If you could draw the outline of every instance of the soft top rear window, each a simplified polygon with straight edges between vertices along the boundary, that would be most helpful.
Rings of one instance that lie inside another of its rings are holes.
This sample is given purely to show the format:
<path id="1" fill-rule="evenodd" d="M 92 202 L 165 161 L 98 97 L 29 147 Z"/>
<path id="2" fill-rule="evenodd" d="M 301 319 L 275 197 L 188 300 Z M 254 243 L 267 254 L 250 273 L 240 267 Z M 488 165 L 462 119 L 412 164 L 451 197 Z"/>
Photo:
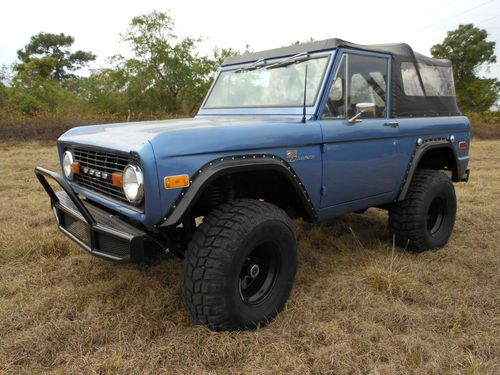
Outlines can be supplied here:
<path id="1" fill-rule="evenodd" d="M 400 64 L 405 96 L 455 96 L 452 68 L 444 66 L 433 66 L 421 63 L 418 63 L 418 68 L 422 80 L 423 88 L 420 83 L 417 71 L 416 66 L 413 62 L 404 62 Z"/>

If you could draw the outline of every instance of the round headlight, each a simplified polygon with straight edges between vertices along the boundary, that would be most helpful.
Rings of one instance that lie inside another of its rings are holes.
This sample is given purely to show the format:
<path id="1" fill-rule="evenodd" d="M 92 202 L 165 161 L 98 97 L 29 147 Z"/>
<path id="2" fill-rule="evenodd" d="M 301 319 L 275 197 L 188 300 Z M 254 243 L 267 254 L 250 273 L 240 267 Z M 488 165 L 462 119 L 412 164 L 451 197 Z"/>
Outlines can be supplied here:
<path id="1" fill-rule="evenodd" d="M 144 195 L 143 174 L 139 166 L 130 164 L 126 166 L 123 175 L 123 189 L 126 197 L 130 202 L 134 204 L 138 204 L 142 202 Z"/>
<path id="2" fill-rule="evenodd" d="M 64 174 L 67 178 L 71 180 L 73 177 L 73 172 L 72 165 L 74 161 L 73 155 L 72 155 L 71 151 L 68 150 L 64 152 L 63 159 L 63 170 Z"/>

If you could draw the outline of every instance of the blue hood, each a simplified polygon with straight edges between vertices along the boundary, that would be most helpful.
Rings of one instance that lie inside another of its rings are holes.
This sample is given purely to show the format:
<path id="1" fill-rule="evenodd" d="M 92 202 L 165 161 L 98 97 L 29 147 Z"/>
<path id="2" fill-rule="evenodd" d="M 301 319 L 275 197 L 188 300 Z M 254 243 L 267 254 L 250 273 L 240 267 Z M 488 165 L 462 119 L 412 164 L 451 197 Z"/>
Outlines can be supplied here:
<path id="1" fill-rule="evenodd" d="M 126 152 L 134 151 L 139 153 L 150 142 L 157 156 L 166 157 L 223 151 L 268 148 L 303 144 L 320 143 L 320 132 L 311 132 L 312 123 L 304 124 L 296 117 L 223 117 L 202 117 L 183 119 L 112 124 L 88 126 L 73 128 L 60 137 L 58 141 L 99 147 Z M 315 134 L 312 138 L 304 139 L 305 134 Z"/>
<path id="2" fill-rule="evenodd" d="M 203 165 L 222 156 L 261 152 L 265 154 L 273 154 L 285 159 L 290 148 L 300 148 L 306 156 L 313 154 L 319 160 L 319 147 L 306 145 L 321 144 L 322 133 L 318 121 L 301 122 L 299 117 L 241 116 L 237 117 L 221 116 L 199 116 L 198 118 L 88 126 L 75 128 L 62 135 L 59 140 L 59 152 L 61 157 L 65 143 L 95 147 L 124 152 L 135 152 L 139 154 L 146 184 L 145 185 L 145 212 L 139 212 L 73 184 L 76 192 L 83 194 L 97 202 L 150 227 L 161 221 L 167 214 L 179 195 L 181 190 L 167 190 L 163 188 L 163 180 L 164 176 L 186 174 L 192 177 Z M 321 169 L 319 163 L 300 162 L 295 165 L 297 173 L 302 173 L 306 180 L 317 181 L 321 178 Z M 310 197 L 318 200 L 319 190 Z"/>

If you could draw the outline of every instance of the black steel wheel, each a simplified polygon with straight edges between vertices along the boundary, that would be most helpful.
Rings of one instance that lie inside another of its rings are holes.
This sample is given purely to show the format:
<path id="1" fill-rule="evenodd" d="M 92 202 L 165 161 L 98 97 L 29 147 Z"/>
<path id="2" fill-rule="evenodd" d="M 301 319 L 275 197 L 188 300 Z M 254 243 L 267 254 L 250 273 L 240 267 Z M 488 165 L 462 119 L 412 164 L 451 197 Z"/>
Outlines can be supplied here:
<path id="1" fill-rule="evenodd" d="M 455 220 L 457 203 L 453 184 L 449 177 L 442 172 L 434 170 L 420 169 L 415 172 L 406 199 L 389 206 L 389 224 L 391 231 L 395 236 L 396 244 L 404 249 L 419 252 L 430 249 L 443 247 L 448 241 L 453 229 Z"/>
<path id="2" fill-rule="evenodd" d="M 242 301 L 248 304 L 255 305 L 260 303 L 267 297 L 274 286 L 279 272 L 279 266 L 280 262 L 278 245 L 272 242 L 268 242 L 260 245 L 251 251 L 246 260 L 241 268 L 239 280 L 239 290 Z"/>
<path id="3" fill-rule="evenodd" d="M 445 200 L 441 197 L 437 197 L 432 200 L 427 213 L 427 228 L 432 237 L 433 236 L 436 235 L 439 231 L 444 221 L 446 214 L 446 207 Z"/>
<path id="4" fill-rule="evenodd" d="M 197 230 L 187 249 L 184 268 L 183 298 L 193 319 L 202 323 L 214 330 L 236 330 L 253 329 L 267 324 L 283 309 L 293 285 L 297 264 L 297 254 L 295 234 L 291 220 L 283 210 L 269 203 L 248 199 L 238 199 L 220 206 L 211 212 Z"/>

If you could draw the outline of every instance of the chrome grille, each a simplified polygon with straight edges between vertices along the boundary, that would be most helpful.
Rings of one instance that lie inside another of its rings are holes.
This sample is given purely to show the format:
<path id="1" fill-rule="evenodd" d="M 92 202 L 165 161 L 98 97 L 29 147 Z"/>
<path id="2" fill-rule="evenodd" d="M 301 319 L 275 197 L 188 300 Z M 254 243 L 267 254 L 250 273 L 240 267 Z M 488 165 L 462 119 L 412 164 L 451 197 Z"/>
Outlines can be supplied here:
<path id="1" fill-rule="evenodd" d="M 80 163 L 80 173 L 76 174 L 74 182 L 79 185 L 107 196 L 129 203 L 124 194 L 123 190 L 114 186 L 112 182 L 112 173 L 116 172 L 121 173 L 129 162 L 130 158 L 128 156 L 120 155 L 114 153 L 77 148 L 72 148 L 73 155 L 76 162 Z"/>

